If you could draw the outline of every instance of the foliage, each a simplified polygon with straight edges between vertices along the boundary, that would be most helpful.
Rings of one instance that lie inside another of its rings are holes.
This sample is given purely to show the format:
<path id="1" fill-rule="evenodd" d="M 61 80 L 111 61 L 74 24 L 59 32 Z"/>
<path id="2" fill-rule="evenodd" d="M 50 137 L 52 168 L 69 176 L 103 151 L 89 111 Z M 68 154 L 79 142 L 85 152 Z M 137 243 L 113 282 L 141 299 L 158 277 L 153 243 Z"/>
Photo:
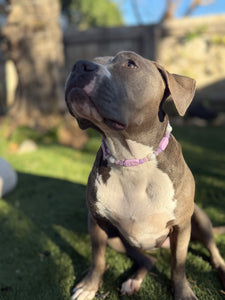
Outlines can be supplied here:
<path id="1" fill-rule="evenodd" d="M 225 43 L 225 35 L 221 36 L 217 35 L 214 35 L 212 39 L 213 43 L 219 45 L 223 45 L 224 47 Z"/>
<path id="2" fill-rule="evenodd" d="M 0 299 L 9 300 L 69 300 L 71 287 L 83 277 L 90 263 L 91 252 L 89 239 L 87 231 L 87 212 L 85 204 L 85 185 L 97 150 L 100 144 L 100 138 L 91 132 L 91 137 L 83 151 L 74 150 L 70 148 L 57 145 L 53 138 L 52 143 L 43 139 L 38 138 L 39 147 L 36 152 L 21 154 L 9 153 L 9 142 L 4 138 L 0 136 L 0 155 L 8 159 L 18 172 L 19 178 L 19 183 L 15 191 L 0 200 L 0 243 L 1 247 L 0 258 Z M 199 128 L 191 127 L 174 128 L 174 134 L 182 144 L 185 157 L 195 176 L 197 187 L 196 201 L 208 214 L 215 225 L 224 225 L 225 215 L 225 158 L 224 154 L 225 144 L 224 128 Z M 130 275 L 133 270 L 132 262 L 129 258 L 108 248 L 106 253 L 107 267 L 101 291 L 103 295 L 109 291 L 108 300 L 125 299 L 158 299 L 165 300 L 172 299 L 170 281 L 170 250 L 157 250 L 154 255 L 158 258 L 157 269 L 147 276 L 140 291 L 131 298 L 119 294 L 118 288 L 126 277 Z M 222 300 L 224 296 L 215 272 L 210 265 L 208 252 L 199 244 L 190 243 L 187 264 L 187 275 L 193 288 L 199 299 L 209 299 Z M 215 237 L 223 258 L 225 255 L 225 235 Z M 31 133 L 22 128 L 21 133 L 17 132 L 17 136 L 24 134 L 30 137 Z"/>
<path id="3" fill-rule="evenodd" d="M 68 15 L 70 22 L 74 24 L 78 29 L 84 30 L 90 27 L 95 27 L 104 26 L 108 27 L 113 26 L 123 25 L 123 20 L 120 12 L 116 4 L 110 0 L 94 0 L 96 1 L 90 0 L 61 0 L 62 10 Z"/>
<path id="4" fill-rule="evenodd" d="M 25 140 L 32 140 L 37 143 L 55 143 L 59 142 L 58 140 L 57 131 L 57 127 L 55 127 L 51 128 L 44 133 L 44 134 L 39 131 L 35 130 L 30 127 L 26 126 L 19 126 L 21 127 L 17 127 L 12 133 L 9 138 L 9 141 L 12 143 L 20 144 L 21 143 Z"/>
<path id="5" fill-rule="evenodd" d="M 190 31 L 186 34 L 184 39 L 185 39 L 186 42 L 192 41 L 194 39 L 199 37 L 206 32 L 207 28 L 204 24 L 203 26 L 199 26 L 195 31 Z"/>

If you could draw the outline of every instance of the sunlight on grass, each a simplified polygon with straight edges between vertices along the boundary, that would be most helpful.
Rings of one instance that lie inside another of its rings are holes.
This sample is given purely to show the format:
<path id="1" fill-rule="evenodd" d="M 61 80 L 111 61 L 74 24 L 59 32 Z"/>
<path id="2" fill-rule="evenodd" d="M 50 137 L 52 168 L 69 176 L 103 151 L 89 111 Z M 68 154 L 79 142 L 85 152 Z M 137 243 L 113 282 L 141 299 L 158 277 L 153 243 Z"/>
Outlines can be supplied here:
<path id="1" fill-rule="evenodd" d="M 61 237 L 63 239 L 72 247 L 73 247 L 75 251 L 86 259 L 90 259 L 91 253 L 90 240 L 89 235 L 86 234 L 81 236 L 80 234 L 76 234 L 74 231 L 70 230 L 58 225 L 53 225 L 53 228 Z M 77 244 L 77 241 L 80 240 L 79 244 Z"/>
<path id="2" fill-rule="evenodd" d="M 37 296 L 32 299 L 41 299 L 41 293 L 47 300 L 48 294 L 51 298 L 55 294 L 68 294 L 73 278 L 73 273 L 72 262 L 69 256 L 65 253 L 61 252 L 60 248 L 28 218 L 19 210 L 2 200 L 0 200 L 0 217 L 1 231 L 0 240 L 1 248 L 0 263 L 1 267 L 0 272 L 0 288 L 8 287 L 15 295 L 19 293 L 19 299 L 30 299 L 30 296 L 37 293 Z M 55 292 L 48 293 L 48 286 L 55 286 Z M 61 287 L 57 284 L 62 281 Z M 23 282 L 23 286 L 20 286 L 20 282 Z M 62 290 L 59 289 L 63 286 Z"/>
<path id="3" fill-rule="evenodd" d="M 54 133 L 45 138 L 35 135 L 38 148 L 35 152 L 24 154 L 18 154 L 11 151 L 10 146 L 11 141 L 0 136 L 0 155 L 8 160 L 18 172 L 19 182 L 15 191 L 0 200 L 0 224 L 1 228 L 0 241 L 1 248 L 0 257 L 0 299 L 13 300 L 69 300 L 71 287 L 84 276 L 91 261 L 91 253 L 90 240 L 87 228 L 87 211 L 85 201 L 85 186 L 98 149 L 101 142 L 100 137 L 90 131 L 91 137 L 82 151 L 59 145 L 54 142 Z M 181 128 L 174 128 L 175 135 L 181 142 L 184 152 L 184 156 L 194 174 L 196 182 L 196 201 L 208 214 L 215 225 L 224 225 L 225 215 L 225 141 L 224 128 L 198 128 L 185 126 Z M 135 295 L 130 298 L 126 296 L 121 296 L 118 289 L 122 283 L 133 271 L 133 262 L 123 254 L 119 254 L 108 247 L 106 254 L 107 269 L 105 273 L 101 290 L 103 294 L 109 292 L 108 300 L 126 299 L 143 300 L 147 299 L 164 300 L 172 299 L 170 277 L 170 250 L 158 250 L 153 254 L 157 259 L 157 267 L 144 281 L 142 289 Z M 199 299 L 223 299 L 224 295 L 221 291 L 221 286 L 215 272 L 209 263 L 209 253 L 199 244 L 191 243 L 187 260 L 187 275 L 193 288 Z M 225 236 L 216 236 L 217 243 L 223 257 L 225 257 Z M 24 127 L 21 132 L 17 131 L 12 138 L 21 140 L 24 134 L 32 137 L 32 133 Z"/>
<path id="4" fill-rule="evenodd" d="M 2 156 L 9 160 L 14 167 L 18 171 L 25 172 L 31 174 L 50 176 L 57 178 L 66 179 L 71 180 L 75 182 L 86 184 L 88 176 L 95 158 L 95 153 L 98 148 L 100 143 L 100 139 L 89 140 L 91 141 L 85 147 L 84 151 L 74 150 L 74 149 L 59 145 L 40 145 L 37 151 L 30 153 L 23 154 L 11 153 L 10 152 L 7 147 L 8 146 L 6 142 L 1 143 L 3 139 L 0 137 L 0 152 Z"/>

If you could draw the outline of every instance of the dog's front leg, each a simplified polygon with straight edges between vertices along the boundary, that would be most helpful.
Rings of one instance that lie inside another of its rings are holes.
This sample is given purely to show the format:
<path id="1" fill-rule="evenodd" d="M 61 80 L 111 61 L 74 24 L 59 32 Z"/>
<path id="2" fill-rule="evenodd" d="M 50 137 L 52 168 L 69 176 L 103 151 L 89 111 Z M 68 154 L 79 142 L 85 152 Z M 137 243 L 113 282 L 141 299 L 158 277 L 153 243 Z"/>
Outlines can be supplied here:
<path id="1" fill-rule="evenodd" d="M 172 261 L 172 267 L 171 274 L 174 293 L 174 300 L 194 300 L 198 299 L 194 294 L 190 287 L 186 277 L 185 268 L 185 264 L 187 253 L 188 246 L 190 238 L 191 227 L 191 223 L 190 221 L 183 224 L 174 226 L 173 230 L 170 235 L 170 242 Z"/>
<path id="2" fill-rule="evenodd" d="M 78 300 L 80 299 L 85 300 L 89 300 L 94 298 L 96 293 L 100 286 L 101 282 L 105 269 L 105 252 L 107 244 L 107 240 L 108 238 L 106 233 L 101 229 L 97 223 L 89 213 L 88 222 L 89 220 L 89 231 L 91 239 L 92 253 L 92 265 L 88 273 L 80 283 L 76 285 L 76 286 L 73 290 L 72 300 Z"/>

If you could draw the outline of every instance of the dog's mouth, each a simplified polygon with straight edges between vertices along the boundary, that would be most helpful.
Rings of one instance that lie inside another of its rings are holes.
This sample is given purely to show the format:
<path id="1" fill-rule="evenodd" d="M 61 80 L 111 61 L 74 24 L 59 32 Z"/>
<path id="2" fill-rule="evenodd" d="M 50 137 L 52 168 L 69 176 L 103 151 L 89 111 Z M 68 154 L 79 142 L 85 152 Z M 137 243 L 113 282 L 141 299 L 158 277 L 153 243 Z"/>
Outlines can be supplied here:
<path id="1" fill-rule="evenodd" d="M 107 126 L 116 130 L 123 130 L 127 127 L 125 125 L 117 121 L 116 121 L 109 119 L 104 118 L 104 122 Z"/>
<path id="2" fill-rule="evenodd" d="M 98 126 L 102 123 L 106 124 L 110 128 L 119 131 L 126 129 L 126 125 L 118 121 L 104 116 L 99 110 L 94 103 L 92 96 L 96 81 L 96 77 L 94 77 L 88 84 L 83 87 L 74 86 L 70 86 L 66 88 L 66 101 L 69 110 L 72 115 L 76 118 L 82 118 L 87 120 L 93 123 Z"/>

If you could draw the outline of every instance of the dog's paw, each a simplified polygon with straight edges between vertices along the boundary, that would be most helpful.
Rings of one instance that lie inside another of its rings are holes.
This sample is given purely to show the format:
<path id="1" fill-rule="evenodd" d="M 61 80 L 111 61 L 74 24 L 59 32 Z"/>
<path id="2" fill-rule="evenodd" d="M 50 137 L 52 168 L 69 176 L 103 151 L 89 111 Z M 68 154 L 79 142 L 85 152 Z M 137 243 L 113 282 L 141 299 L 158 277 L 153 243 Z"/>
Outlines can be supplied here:
<path id="1" fill-rule="evenodd" d="M 75 287 L 72 292 L 71 300 L 92 300 L 95 296 L 96 291 L 94 290 L 85 290 L 85 286 L 84 288 L 77 288 Z"/>
<path id="2" fill-rule="evenodd" d="M 95 296 L 95 295 L 99 288 L 101 284 L 101 276 L 96 272 L 94 273 L 92 269 L 74 288 L 72 291 L 72 293 L 71 300 L 92 300 Z"/>
<path id="3" fill-rule="evenodd" d="M 129 279 L 122 284 L 121 289 L 121 294 L 124 295 L 131 295 L 139 290 L 141 286 L 142 280 L 140 279 L 133 279 L 131 278 Z"/>

